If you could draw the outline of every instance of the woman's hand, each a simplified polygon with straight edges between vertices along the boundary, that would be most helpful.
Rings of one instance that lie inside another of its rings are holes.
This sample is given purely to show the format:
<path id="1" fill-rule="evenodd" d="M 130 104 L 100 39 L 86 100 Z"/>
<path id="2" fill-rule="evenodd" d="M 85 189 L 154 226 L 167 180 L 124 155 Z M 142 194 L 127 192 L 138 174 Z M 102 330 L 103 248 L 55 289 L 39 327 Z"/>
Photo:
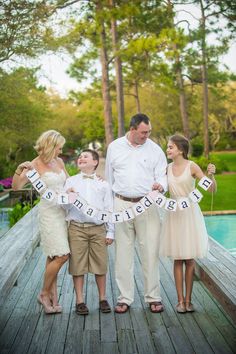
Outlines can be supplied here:
<path id="1" fill-rule="evenodd" d="M 18 165 L 18 166 L 15 172 L 18 175 L 20 175 L 25 169 L 30 170 L 34 169 L 34 168 L 33 164 L 29 161 L 26 161 L 22 163 Z"/>

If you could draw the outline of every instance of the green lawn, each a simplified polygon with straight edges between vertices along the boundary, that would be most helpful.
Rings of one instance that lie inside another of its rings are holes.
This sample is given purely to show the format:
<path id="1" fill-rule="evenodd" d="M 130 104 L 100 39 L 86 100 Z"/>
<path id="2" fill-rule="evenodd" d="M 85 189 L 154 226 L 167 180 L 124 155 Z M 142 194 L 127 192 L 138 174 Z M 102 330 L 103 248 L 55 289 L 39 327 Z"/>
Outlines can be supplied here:
<path id="1" fill-rule="evenodd" d="M 213 196 L 213 211 L 220 210 L 236 210 L 236 174 L 223 174 L 215 176 L 217 183 L 217 192 Z M 212 199 L 211 193 L 205 191 L 197 185 L 197 187 L 204 196 L 201 201 L 199 205 L 200 205 L 202 211 L 211 211 L 211 197 Z"/>
<path id="2" fill-rule="evenodd" d="M 233 152 L 215 152 L 210 154 L 210 156 L 215 156 L 221 160 L 224 161 L 227 166 L 229 171 L 234 172 L 236 172 L 236 153 L 235 151 Z"/>

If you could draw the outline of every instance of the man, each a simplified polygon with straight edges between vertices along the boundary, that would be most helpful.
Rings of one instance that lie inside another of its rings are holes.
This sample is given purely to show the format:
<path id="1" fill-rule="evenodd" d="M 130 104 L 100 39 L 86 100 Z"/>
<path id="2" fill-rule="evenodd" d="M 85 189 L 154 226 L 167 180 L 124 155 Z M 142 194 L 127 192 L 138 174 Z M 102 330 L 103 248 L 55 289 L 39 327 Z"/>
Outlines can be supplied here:
<path id="1" fill-rule="evenodd" d="M 117 139 L 110 144 L 108 148 L 106 162 L 106 177 L 112 188 L 114 195 L 114 210 L 116 211 L 130 208 L 152 190 L 157 190 L 163 193 L 167 188 L 167 180 L 166 173 L 167 161 L 164 153 L 158 145 L 148 138 L 151 132 L 151 124 L 149 118 L 144 114 L 137 114 L 130 120 L 130 129 L 126 136 Z M 152 204 L 146 211 L 130 221 L 115 224 L 116 244 L 115 275 L 120 294 L 118 298 L 118 302 L 115 308 L 115 312 L 120 313 L 126 313 L 134 299 L 134 280 L 133 276 L 134 254 L 135 239 L 137 238 L 141 259 L 144 280 L 145 300 L 149 305 L 151 312 L 157 313 L 163 311 L 163 307 L 160 295 L 159 264 L 159 248 L 160 226 L 160 219 L 157 207 Z"/>

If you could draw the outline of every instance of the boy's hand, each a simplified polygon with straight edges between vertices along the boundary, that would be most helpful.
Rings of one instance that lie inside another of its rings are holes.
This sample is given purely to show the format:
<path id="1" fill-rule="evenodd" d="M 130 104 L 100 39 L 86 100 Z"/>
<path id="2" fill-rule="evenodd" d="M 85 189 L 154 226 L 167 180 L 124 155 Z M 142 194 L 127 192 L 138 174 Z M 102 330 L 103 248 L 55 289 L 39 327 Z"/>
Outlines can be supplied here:
<path id="1" fill-rule="evenodd" d="M 70 194 L 68 193 L 75 193 L 75 191 L 73 187 L 72 187 L 68 189 L 67 188 L 66 193 Z"/>
<path id="2" fill-rule="evenodd" d="M 216 170 L 216 169 L 215 165 L 210 163 L 209 165 L 208 163 L 207 170 L 208 175 L 212 175 L 215 174 Z"/>
<path id="3" fill-rule="evenodd" d="M 106 238 L 106 242 L 105 240 L 106 244 L 107 245 L 111 245 L 113 243 L 113 239 L 109 238 Z"/>

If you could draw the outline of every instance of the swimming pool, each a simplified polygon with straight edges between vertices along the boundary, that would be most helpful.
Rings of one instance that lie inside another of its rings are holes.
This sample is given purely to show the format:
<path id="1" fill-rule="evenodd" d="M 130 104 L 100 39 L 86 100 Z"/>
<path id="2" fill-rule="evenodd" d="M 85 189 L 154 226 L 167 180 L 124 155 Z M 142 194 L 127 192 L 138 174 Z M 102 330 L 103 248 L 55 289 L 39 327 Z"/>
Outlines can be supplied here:
<path id="1" fill-rule="evenodd" d="M 209 235 L 222 245 L 224 247 L 230 251 L 235 257 L 236 255 L 236 214 L 232 214 L 234 215 L 224 215 L 206 216 L 204 217 L 207 229 Z"/>

